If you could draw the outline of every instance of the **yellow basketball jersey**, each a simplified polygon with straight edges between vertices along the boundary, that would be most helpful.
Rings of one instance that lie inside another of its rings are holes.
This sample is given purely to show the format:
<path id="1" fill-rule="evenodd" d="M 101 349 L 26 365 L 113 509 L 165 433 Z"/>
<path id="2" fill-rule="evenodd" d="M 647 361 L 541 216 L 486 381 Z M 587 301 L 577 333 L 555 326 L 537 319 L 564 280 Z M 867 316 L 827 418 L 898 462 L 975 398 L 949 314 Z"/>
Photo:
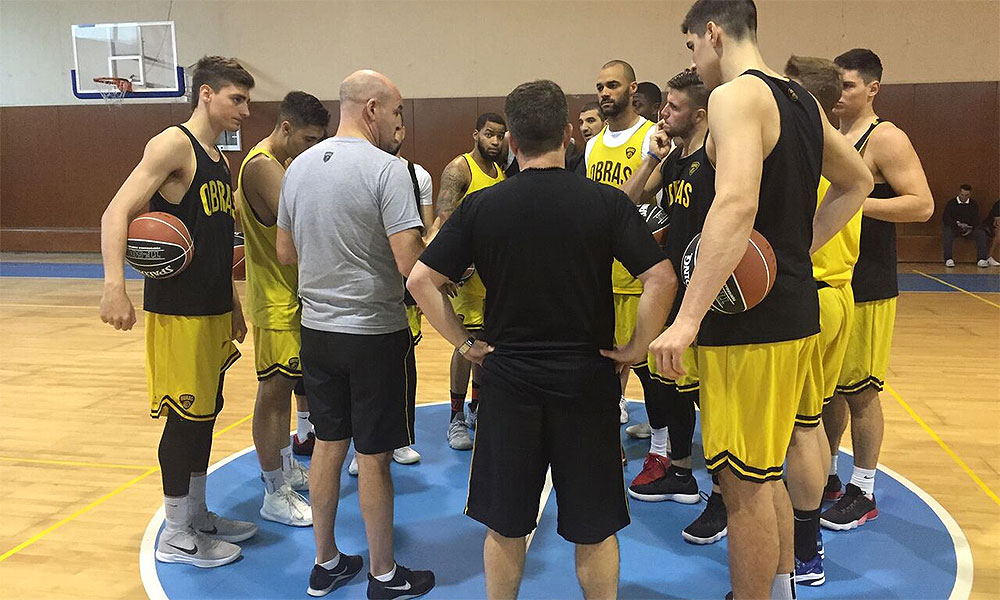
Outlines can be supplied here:
<path id="1" fill-rule="evenodd" d="M 244 169 L 249 162 L 260 154 L 278 162 L 269 151 L 255 146 L 244 159 L 238 175 L 236 196 L 241 224 L 245 237 L 245 248 L 247 283 L 247 302 L 246 313 L 253 324 L 260 328 L 285 330 L 298 328 L 300 324 L 300 306 L 297 294 L 297 265 L 282 265 L 277 259 L 276 246 L 276 225 L 266 226 L 260 222 L 244 196 L 242 178 Z"/>
<path id="2" fill-rule="evenodd" d="M 493 164 L 496 170 L 497 174 L 496 178 L 490 176 L 481 169 L 476 162 L 471 153 L 466 153 L 463 156 L 467 162 L 471 172 L 471 181 L 467 190 L 462 199 L 474 192 L 493 185 L 505 179 L 502 169 L 494 162 Z"/>
<path id="3" fill-rule="evenodd" d="M 860 209 L 844 227 L 834 237 L 812 255 L 813 269 L 813 276 L 816 281 L 821 281 L 835 287 L 843 286 L 851 282 L 853 269 L 858 259 L 860 250 L 861 222 L 862 212 Z M 818 200 L 817 206 L 821 203 L 831 183 L 821 175 L 817 194 Z"/>
<path id="4" fill-rule="evenodd" d="M 640 165 L 643 159 L 642 147 L 645 139 L 653 123 L 647 120 L 635 131 L 625 143 L 617 147 L 609 147 L 604 144 L 604 136 L 607 131 L 607 126 L 599 133 L 587 159 L 587 177 L 592 180 L 618 187 L 622 185 Z M 612 266 L 612 282 L 613 292 L 617 294 L 641 294 L 643 289 L 640 281 L 632 276 L 620 262 L 615 260 Z"/>

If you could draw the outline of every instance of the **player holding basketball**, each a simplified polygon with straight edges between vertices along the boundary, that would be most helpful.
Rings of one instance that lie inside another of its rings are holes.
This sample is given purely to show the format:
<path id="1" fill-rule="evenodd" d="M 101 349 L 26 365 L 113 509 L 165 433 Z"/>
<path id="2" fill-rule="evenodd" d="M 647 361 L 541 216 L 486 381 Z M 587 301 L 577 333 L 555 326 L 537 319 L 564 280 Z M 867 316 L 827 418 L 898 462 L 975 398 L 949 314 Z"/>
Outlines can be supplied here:
<path id="1" fill-rule="evenodd" d="M 816 377 L 820 372 L 818 299 L 809 255 L 813 245 L 823 246 L 857 211 L 872 185 L 870 175 L 857 154 L 823 117 L 814 98 L 797 83 L 787 81 L 763 62 L 756 41 L 757 11 L 753 1 L 700 0 L 691 7 L 682 24 L 695 68 L 711 92 L 706 155 L 716 166 L 715 196 L 703 228 L 697 263 L 675 321 L 650 347 L 660 371 L 672 379 L 684 375 L 683 353 L 697 338 L 703 441 L 708 469 L 718 474 L 728 510 L 730 576 L 735 598 L 794 598 L 792 508 L 780 479 L 797 409 L 805 393 L 822 394 Z M 745 252 L 746 246 L 732 241 L 748 239 L 753 228 L 771 242 L 779 268 L 772 291 L 760 304 L 745 313 L 725 314 L 707 311 Z M 817 211 L 815 195 L 821 172 L 832 183 L 824 201 Z"/>
<path id="2" fill-rule="evenodd" d="M 505 179 L 505 174 L 497 162 L 507 129 L 503 117 L 495 113 L 483 113 L 478 117 L 473 135 L 474 146 L 472 151 L 458 156 L 447 165 L 442 173 L 441 186 L 437 201 L 438 217 L 428 237 L 432 239 L 436 232 L 457 208 L 465 198 L 474 192 L 493 185 Z M 470 450 L 473 445 L 466 427 L 475 428 L 478 405 L 480 367 L 465 360 L 457 351 L 452 354 L 450 366 L 451 415 L 447 435 L 449 446 L 457 450 Z M 486 291 L 478 274 L 474 274 L 458 288 L 458 295 L 451 300 L 456 312 L 470 331 L 479 331 L 483 328 Z M 472 377 L 472 394 L 469 417 L 465 418 L 464 405 L 471 371 Z"/>
<path id="3" fill-rule="evenodd" d="M 136 320 L 134 308 L 125 290 L 123 262 L 129 221 L 149 203 L 151 209 L 180 217 L 191 233 L 197 251 L 185 271 L 169 279 L 145 279 L 144 296 L 147 379 L 153 419 L 167 416 L 158 452 L 163 485 L 166 524 L 155 551 L 157 560 L 215 568 L 240 558 L 241 548 L 234 544 L 256 534 L 256 524 L 225 519 L 208 510 L 205 502 L 206 478 L 215 421 L 222 407 L 223 373 L 240 355 L 232 340 L 243 341 L 247 330 L 232 277 L 234 211 L 227 158 L 213 144 L 223 131 L 236 131 L 249 115 L 248 102 L 254 79 L 235 59 L 213 56 L 200 59 L 193 72 L 193 113 L 185 123 L 165 130 L 148 141 L 142 159 L 117 192 L 102 217 L 102 252 L 105 276 L 100 311 L 102 320 L 119 330 L 130 330 Z"/>
<path id="4" fill-rule="evenodd" d="M 869 49 L 853 49 L 837 57 L 834 62 L 843 70 L 843 92 L 834 110 L 840 121 L 840 132 L 863 153 L 863 158 L 876 183 L 870 197 L 864 202 L 859 255 L 852 279 L 855 310 L 850 339 L 837 388 L 838 395 L 823 413 L 832 456 L 826 497 L 840 499 L 821 515 L 823 527 L 841 530 L 854 528 L 878 516 L 874 494 L 874 480 L 884 429 L 879 393 L 883 389 L 892 339 L 897 295 L 895 223 L 927 221 L 933 213 L 934 204 L 921 163 L 906 134 L 892 123 L 881 121 L 872 105 L 880 87 L 883 67 L 878 56 Z M 851 416 L 855 468 L 842 497 L 836 467 L 840 439 L 846 427 L 848 408 Z"/>
<path id="5" fill-rule="evenodd" d="M 277 122 L 270 135 L 254 146 L 247 155 L 239 171 L 236 198 L 240 222 L 245 236 L 248 316 L 253 325 L 255 364 L 258 381 L 258 391 L 253 414 L 253 436 L 265 486 L 264 502 L 259 512 L 263 518 L 293 526 L 308 526 L 312 524 L 312 512 L 306 500 L 295 491 L 308 489 L 308 473 L 293 456 L 288 434 L 290 423 L 290 398 L 294 388 L 299 408 L 308 410 L 301 384 L 300 339 L 300 305 L 298 297 L 298 275 L 296 265 L 284 265 L 278 261 L 275 244 L 279 196 L 286 163 L 322 139 L 329 123 L 329 113 L 315 96 L 294 90 L 286 95 L 279 108 Z"/>

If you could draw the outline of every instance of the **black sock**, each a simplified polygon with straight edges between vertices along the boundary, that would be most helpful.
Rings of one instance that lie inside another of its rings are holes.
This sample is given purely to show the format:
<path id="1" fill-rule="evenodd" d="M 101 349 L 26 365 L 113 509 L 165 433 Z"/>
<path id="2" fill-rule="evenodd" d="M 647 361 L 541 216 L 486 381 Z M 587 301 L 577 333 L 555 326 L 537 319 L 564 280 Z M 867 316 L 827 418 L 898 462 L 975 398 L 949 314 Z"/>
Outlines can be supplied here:
<path id="1" fill-rule="evenodd" d="M 809 511 L 794 509 L 794 549 L 795 557 L 801 562 L 807 562 L 815 557 L 817 553 L 817 537 L 820 525 L 819 521 L 821 508 Z"/>
<path id="2" fill-rule="evenodd" d="M 451 414 L 448 421 L 451 422 L 457 414 L 464 413 L 465 393 L 450 392 L 451 402 Z"/>
<path id="3" fill-rule="evenodd" d="M 471 384 L 471 389 L 470 410 L 474 412 L 478 411 L 479 399 L 479 391 L 480 387 L 477 381 L 473 380 Z"/>

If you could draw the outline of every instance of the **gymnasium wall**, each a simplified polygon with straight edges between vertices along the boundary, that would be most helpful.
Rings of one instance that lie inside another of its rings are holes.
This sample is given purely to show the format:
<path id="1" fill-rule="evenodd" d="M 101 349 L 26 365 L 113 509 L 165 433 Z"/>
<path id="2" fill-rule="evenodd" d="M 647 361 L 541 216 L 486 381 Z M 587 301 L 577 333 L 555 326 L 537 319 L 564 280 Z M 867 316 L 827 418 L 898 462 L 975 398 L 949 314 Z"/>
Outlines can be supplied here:
<path id="1" fill-rule="evenodd" d="M 557 80 L 571 96 L 571 112 L 593 97 L 592 81 L 600 64 L 613 56 L 632 61 L 640 78 L 661 83 L 690 62 L 678 27 L 689 2 L 542 2 L 428 1 L 400 2 L 118 1 L 112 2 L 3 0 L 0 17 L 0 250 L 98 251 L 99 221 L 104 207 L 139 158 L 146 140 L 166 126 L 185 120 L 189 110 L 183 101 L 131 102 L 111 111 L 99 101 L 79 101 L 70 93 L 68 72 L 73 62 L 69 25 L 90 22 L 175 20 L 181 65 L 189 65 L 206 52 L 237 56 L 257 78 L 250 118 L 242 134 L 247 148 L 271 130 L 278 100 L 289 89 L 302 88 L 324 99 L 336 98 L 339 81 L 353 69 L 371 65 L 395 79 L 404 94 L 408 137 L 403 153 L 428 168 L 437 182 L 442 168 L 455 154 L 468 150 L 476 114 L 502 108 L 502 96 L 519 82 L 543 76 Z M 832 56 L 852 46 L 872 46 L 882 57 L 887 69 L 877 109 L 909 132 L 930 180 L 939 209 L 928 223 L 901 226 L 899 247 L 902 260 L 938 260 L 940 209 L 961 182 L 971 183 L 984 212 L 998 195 L 1000 76 L 1000 1 L 851 0 L 838 2 L 758 0 L 764 58 L 779 66 L 792 53 Z M 229 159 L 237 166 L 243 153 L 232 153 Z M 327 105 L 336 116 L 336 101 Z"/>

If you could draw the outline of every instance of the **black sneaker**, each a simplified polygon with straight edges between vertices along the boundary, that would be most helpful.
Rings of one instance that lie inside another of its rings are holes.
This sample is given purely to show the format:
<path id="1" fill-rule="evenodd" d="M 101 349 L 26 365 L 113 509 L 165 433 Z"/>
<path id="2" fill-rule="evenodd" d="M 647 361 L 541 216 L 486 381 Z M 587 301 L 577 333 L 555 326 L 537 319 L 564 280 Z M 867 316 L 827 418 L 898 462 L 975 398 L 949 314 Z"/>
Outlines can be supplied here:
<path id="1" fill-rule="evenodd" d="M 874 496 L 870 499 L 866 496 L 858 486 L 848 483 L 844 494 L 833 506 L 822 513 L 819 521 L 823 527 L 834 530 L 848 530 L 856 528 L 868 521 L 876 519 L 878 514 Z"/>
<path id="2" fill-rule="evenodd" d="M 671 465 L 664 471 L 660 465 L 656 470 L 647 469 L 645 464 L 644 469 L 628 488 L 629 495 L 640 500 L 654 502 L 669 500 L 685 504 L 693 504 L 699 502 L 700 498 L 697 482 L 689 470 L 683 474 L 676 465 Z M 650 454 L 647 458 L 647 463 L 656 462 L 656 455 Z M 657 469 L 661 475 L 656 477 Z M 651 474 L 643 478 L 650 470 Z"/>
<path id="3" fill-rule="evenodd" d="M 843 496 L 842 483 L 837 474 L 830 474 L 827 483 L 824 489 L 823 498 L 824 501 L 837 501 Z"/>
<path id="4" fill-rule="evenodd" d="M 721 494 L 717 493 L 707 496 L 702 492 L 701 496 L 706 498 L 707 506 L 700 516 L 686 528 L 682 532 L 682 537 L 688 542 L 702 545 L 711 544 L 720 540 L 728 534 L 727 523 L 727 511 Z"/>
<path id="5" fill-rule="evenodd" d="M 326 569 L 316 563 L 313 568 L 309 580 L 309 587 L 306 592 L 311 596 L 317 597 L 324 596 L 336 588 L 344 584 L 360 572 L 363 566 L 363 558 L 358 555 L 350 555 L 342 554 L 339 563 L 332 569 Z"/>
<path id="6" fill-rule="evenodd" d="M 381 582 L 369 573 L 368 578 L 369 582 L 367 596 L 369 600 L 390 600 L 415 598 L 423 595 L 430 591 L 435 586 L 435 578 L 433 572 L 428 570 L 422 571 L 412 571 L 397 563 L 395 576 L 389 582 Z"/>
<path id="7" fill-rule="evenodd" d="M 311 456 L 313 452 L 316 438 L 314 432 L 309 432 L 307 435 L 306 440 L 300 441 L 296 433 L 293 436 L 292 444 L 293 450 L 293 454 L 299 456 Z"/>

